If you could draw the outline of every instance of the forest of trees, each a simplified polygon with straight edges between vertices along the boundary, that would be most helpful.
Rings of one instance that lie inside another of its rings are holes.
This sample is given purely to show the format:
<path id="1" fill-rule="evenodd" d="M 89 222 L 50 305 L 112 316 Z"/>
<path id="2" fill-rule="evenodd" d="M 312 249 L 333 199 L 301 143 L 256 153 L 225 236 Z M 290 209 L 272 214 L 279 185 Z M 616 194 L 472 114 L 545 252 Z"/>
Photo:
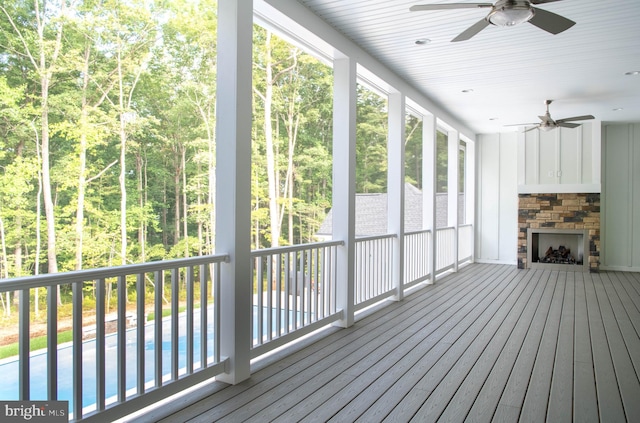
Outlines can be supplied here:
<path id="1" fill-rule="evenodd" d="M 10 0 L 0 4 L 0 279 L 13 277 L 214 253 L 215 200 L 216 178 L 215 174 L 216 40 L 216 3 L 211 0 L 76 0 Z M 313 236 L 331 206 L 332 180 L 332 105 L 333 77 L 331 67 L 259 26 L 254 27 L 252 194 L 252 248 L 260 248 L 313 241 Z M 386 192 L 387 100 L 359 84 L 358 99 L 357 192 Z M 422 124 L 418 118 L 407 116 L 407 180 L 420 185 Z"/>

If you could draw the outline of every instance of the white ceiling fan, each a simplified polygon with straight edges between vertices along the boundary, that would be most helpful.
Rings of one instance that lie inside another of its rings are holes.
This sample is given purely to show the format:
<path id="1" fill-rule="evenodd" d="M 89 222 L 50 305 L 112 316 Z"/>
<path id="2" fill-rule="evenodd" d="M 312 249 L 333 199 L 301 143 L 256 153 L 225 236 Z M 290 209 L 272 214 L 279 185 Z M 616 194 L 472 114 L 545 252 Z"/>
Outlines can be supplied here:
<path id="1" fill-rule="evenodd" d="M 457 3 L 413 5 L 409 11 L 426 11 L 471 8 L 491 8 L 487 16 L 470 27 L 451 41 L 455 42 L 468 40 L 490 25 L 501 26 L 513 26 L 521 23 L 528 22 L 552 34 L 558 34 L 574 26 L 575 22 L 554 13 L 531 6 L 541 4 L 554 2 L 562 0 L 499 0 L 494 3 Z"/>
<path id="2" fill-rule="evenodd" d="M 580 126 L 580 124 L 572 122 L 578 121 L 595 119 L 593 115 L 588 115 L 578 116 L 554 120 L 551 117 L 549 110 L 549 106 L 554 100 L 545 100 L 546 108 L 546 115 L 538 116 L 542 122 L 536 123 L 526 123 L 507 125 L 505 126 L 527 126 L 534 125 L 523 132 L 527 132 L 536 129 L 547 131 L 554 129 L 558 127 L 573 128 Z"/>

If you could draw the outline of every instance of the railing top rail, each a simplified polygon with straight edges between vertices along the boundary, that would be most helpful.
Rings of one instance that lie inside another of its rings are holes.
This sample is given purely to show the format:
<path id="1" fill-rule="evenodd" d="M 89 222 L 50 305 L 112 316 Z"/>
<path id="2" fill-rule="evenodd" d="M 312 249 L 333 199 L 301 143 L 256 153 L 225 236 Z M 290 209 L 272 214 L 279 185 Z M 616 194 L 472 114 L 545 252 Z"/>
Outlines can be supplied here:
<path id="1" fill-rule="evenodd" d="M 468 224 L 461 224 L 460 223 L 459 228 L 466 227 L 471 227 L 474 225 L 470 223 L 466 223 Z"/>
<path id="2" fill-rule="evenodd" d="M 356 237 L 355 242 L 373 241 L 374 240 L 385 239 L 398 238 L 397 234 L 387 234 L 383 235 L 369 236 Z"/>
<path id="3" fill-rule="evenodd" d="M 455 230 L 456 227 L 454 226 L 449 226 L 447 227 L 442 227 L 436 228 L 436 232 L 441 231 L 451 230 Z"/>
<path id="4" fill-rule="evenodd" d="M 94 280 L 102 278 L 107 278 L 158 271 L 182 267 L 224 262 L 229 260 L 228 254 L 216 254 L 214 255 L 209 255 L 152 262 L 82 270 L 12 278 L 10 279 L 0 279 L 0 292 L 21 289 L 27 289 Z"/>
<path id="5" fill-rule="evenodd" d="M 407 232 L 404 233 L 405 236 L 416 235 L 428 233 L 432 232 L 431 231 L 431 229 L 422 229 L 424 230 L 420 230 Z"/>
<path id="6" fill-rule="evenodd" d="M 261 249 L 257 250 L 253 250 L 251 253 L 251 257 L 254 258 L 266 255 L 287 253 L 307 250 L 317 248 L 321 248 L 335 246 L 340 246 L 344 245 L 344 241 L 340 240 L 333 241 L 321 242 L 302 244 L 290 246 L 285 246 Z"/>

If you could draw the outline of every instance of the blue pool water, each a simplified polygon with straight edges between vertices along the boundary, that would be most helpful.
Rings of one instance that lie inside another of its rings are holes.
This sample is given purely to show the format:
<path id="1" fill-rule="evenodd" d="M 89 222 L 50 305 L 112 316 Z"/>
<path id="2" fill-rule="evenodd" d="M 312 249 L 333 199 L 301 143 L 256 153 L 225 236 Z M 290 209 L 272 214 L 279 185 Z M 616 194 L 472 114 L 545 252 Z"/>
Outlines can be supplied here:
<path id="1" fill-rule="evenodd" d="M 96 403 L 96 344 L 95 339 L 83 342 L 83 367 L 82 371 L 83 407 L 91 406 Z M 69 400 L 69 410 L 73 410 L 72 385 L 72 344 L 68 343 L 58 347 L 58 400 Z M 46 382 L 47 356 L 46 349 L 30 355 L 30 376 L 31 400 L 47 400 Z M 115 397 L 117 393 L 117 335 L 113 333 L 105 337 L 106 348 L 105 355 L 106 366 L 105 373 L 106 398 Z M 7 359 L 0 363 L 0 373 L 4 381 L 0 385 L 0 400 L 18 400 L 18 380 L 19 372 L 17 356 L 13 359 Z M 136 353 L 137 349 L 136 328 L 126 331 L 126 390 L 136 389 L 137 367 Z M 151 323 L 145 326 L 145 382 L 154 382 L 155 353 L 154 331 L 155 325 Z M 170 320 L 164 320 L 162 327 L 162 353 L 163 375 L 169 375 L 171 371 L 171 329 Z M 179 319 L 178 367 L 182 369 L 186 368 L 186 319 L 183 312 Z M 194 315 L 194 363 L 200 362 L 200 310 L 195 310 Z M 213 330 L 211 326 L 208 331 L 208 340 L 207 351 L 210 356 L 207 361 L 213 362 Z M 263 326 L 266 330 L 268 309 L 264 308 L 263 313 Z M 213 311 L 209 308 L 208 321 L 213 322 Z M 257 322 L 257 309 L 254 309 L 254 322 Z M 254 340 L 258 336 L 254 325 Z M 198 368 L 198 363 L 193 367 Z"/>

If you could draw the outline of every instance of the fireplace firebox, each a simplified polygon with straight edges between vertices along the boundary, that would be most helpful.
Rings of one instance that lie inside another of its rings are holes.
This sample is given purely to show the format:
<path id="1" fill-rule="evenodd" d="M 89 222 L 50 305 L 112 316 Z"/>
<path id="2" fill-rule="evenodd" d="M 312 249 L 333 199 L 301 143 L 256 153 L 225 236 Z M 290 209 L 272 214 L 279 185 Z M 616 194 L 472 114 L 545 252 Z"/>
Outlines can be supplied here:
<path id="1" fill-rule="evenodd" d="M 529 247 L 527 250 L 527 259 L 528 267 L 533 269 L 540 268 L 554 270 L 577 271 L 589 271 L 588 259 L 589 243 L 588 244 L 589 234 L 587 230 L 573 229 L 533 228 L 528 228 L 527 235 L 527 244 Z"/>

